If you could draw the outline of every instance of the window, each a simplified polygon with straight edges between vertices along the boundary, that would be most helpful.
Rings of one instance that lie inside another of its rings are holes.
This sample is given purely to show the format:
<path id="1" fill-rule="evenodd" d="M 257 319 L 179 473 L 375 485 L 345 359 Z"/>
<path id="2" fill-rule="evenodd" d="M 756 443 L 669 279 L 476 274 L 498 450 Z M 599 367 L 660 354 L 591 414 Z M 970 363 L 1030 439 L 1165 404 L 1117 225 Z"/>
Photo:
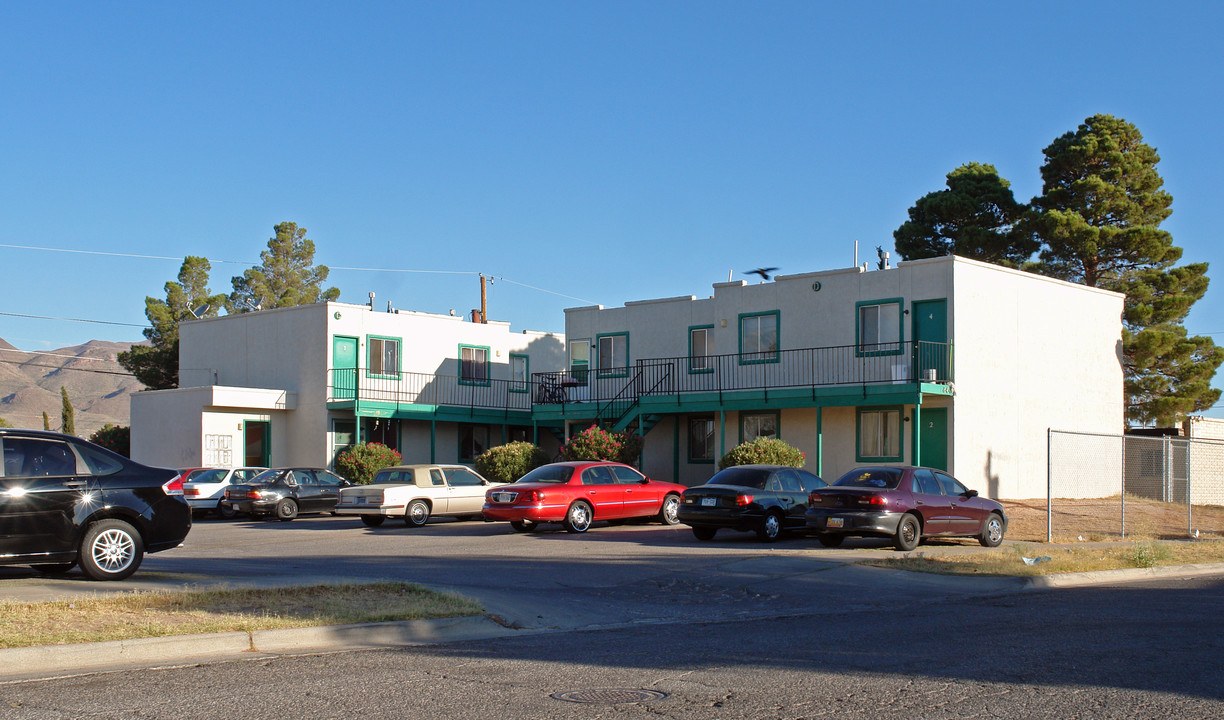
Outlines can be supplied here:
<path id="1" fill-rule="evenodd" d="M 355 443 L 356 424 L 355 420 L 345 420 L 335 419 L 332 425 L 332 465 L 334 468 L 334 462 L 339 453 Z"/>
<path id="2" fill-rule="evenodd" d="M 529 356 L 522 354 L 511 353 L 509 357 L 510 373 L 510 380 L 509 391 L 514 392 L 529 392 Z"/>
<path id="3" fill-rule="evenodd" d="M 362 418 L 361 440 L 365 443 L 379 443 L 393 450 L 399 450 L 400 420 L 384 418 Z"/>
<path id="4" fill-rule="evenodd" d="M 10 477 L 45 477 L 72 476 L 77 474 L 77 459 L 66 443 L 38 438 L 25 438 L 9 436 L 3 440 L 4 475 Z"/>
<path id="5" fill-rule="evenodd" d="M 689 327 L 689 373 L 713 373 L 714 338 L 713 325 Z"/>
<path id="6" fill-rule="evenodd" d="M 590 344 L 590 340 L 572 340 L 569 345 L 570 351 L 570 371 L 574 380 L 582 384 L 586 384 L 586 374 L 589 364 Z"/>
<path id="7" fill-rule="evenodd" d="M 689 432 L 688 459 L 690 463 L 712 463 L 715 459 L 715 423 L 713 417 L 691 417 L 689 421 Z"/>
<path id="8" fill-rule="evenodd" d="M 901 438 L 901 408 L 887 408 L 885 409 L 858 409 L 858 461 L 877 460 L 902 461 Z"/>
<path id="9" fill-rule="evenodd" d="M 856 328 L 858 355 L 891 354 L 901 354 L 901 308 L 902 300 L 898 298 L 878 301 L 862 302 L 856 304 L 858 316 Z"/>
<path id="10" fill-rule="evenodd" d="M 916 469 L 913 474 L 912 487 L 912 492 L 921 494 L 934 495 L 941 495 L 942 494 L 939 484 L 936 480 L 934 475 L 930 470 L 924 469 Z"/>
<path id="11" fill-rule="evenodd" d="M 779 311 L 773 311 L 766 313 L 740 315 L 740 364 L 779 362 Z"/>
<path id="12" fill-rule="evenodd" d="M 460 462 L 472 462 L 489 447 L 489 427 L 485 425 L 460 425 L 460 453 L 459 458 Z"/>
<path id="13" fill-rule="evenodd" d="M 449 485 L 453 487 L 478 486 L 484 484 L 479 476 L 468 470 L 460 468 L 446 468 L 445 473 L 449 481 Z"/>
<path id="14" fill-rule="evenodd" d="M 740 415 L 740 437 L 741 443 L 751 441 L 761 437 L 778 439 L 779 414 L 775 412 L 767 413 L 746 413 Z"/>
<path id="15" fill-rule="evenodd" d="M 628 332 L 597 336 L 597 358 L 600 377 L 627 377 L 629 373 Z"/>
<path id="16" fill-rule="evenodd" d="M 396 338 L 369 336 L 368 341 L 368 375 L 380 377 L 398 378 L 400 370 L 400 340 Z"/>
<path id="17" fill-rule="evenodd" d="M 618 484 L 640 484 L 645 480 L 645 476 L 630 467 L 624 466 L 608 466 L 616 479 Z"/>
<path id="18" fill-rule="evenodd" d="M 489 385 L 488 360 L 489 349 L 487 347 L 460 345 L 460 360 L 461 370 L 459 383 L 466 385 Z"/>
<path id="19" fill-rule="evenodd" d="M 583 471 L 581 479 L 583 485 L 608 485 L 617 484 L 617 478 L 608 466 L 592 466 Z"/>
<path id="20" fill-rule="evenodd" d="M 966 487 L 955 479 L 948 475 L 936 472 L 935 475 L 938 480 L 941 487 L 946 495 L 951 496 L 960 496 L 965 495 L 968 491 Z"/>

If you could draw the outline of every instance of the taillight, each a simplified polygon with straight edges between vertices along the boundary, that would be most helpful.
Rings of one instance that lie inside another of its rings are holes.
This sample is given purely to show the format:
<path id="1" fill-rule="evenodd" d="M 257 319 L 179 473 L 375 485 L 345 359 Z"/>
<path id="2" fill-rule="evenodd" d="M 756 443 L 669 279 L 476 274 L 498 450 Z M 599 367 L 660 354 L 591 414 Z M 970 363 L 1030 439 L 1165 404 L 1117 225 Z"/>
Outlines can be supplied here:
<path id="1" fill-rule="evenodd" d="M 820 494 L 812 491 L 809 495 L 808 501 L 810 505 L 821 504 L 823 500 Z"/>
<path id="2" fill-rule="evenodd" d="M 860 505 L 879 506 L 883 506 L 887 505 L 887 500 L 883 496 L 877 495 L 869 495 L 861 498 L 858 501 Z"/>
<path id="3" fill-rule="evenodd" d="M 531 490 L 521 495 L 521 500 L 528 502 L 541 502 L 544 498 L 544 493 L 540 490 Z"/>
<path id="4" fill-rule="evenodd" d="M 166 495 L 173 496 L 177 495 L 180 496 L 184 494 L 183 487 L 183 477 L 181 474 L 174 477 L 174 478 L 161 486 Z"/>
<path id="5" fill-rule="evenodd" d="M 744 506 L 752 504 L 754 501 L 754 496 L 749 494 L 741 494 L 736 497 L 735 502 L 736 506 Z"/>
<path id="6" fill-rule="evenodd" d="M 262 498 L 262 493 L 258 490 L 249 490 L 246 496 L 250 499 L 255 499 L 257 500 Z"/>
<path id="7" fill-rule="evenodd" d="M 199 489 L 190 487 L 184 487 L 183 490 L 183 496 L 198 496 L 200 493 Z"/>

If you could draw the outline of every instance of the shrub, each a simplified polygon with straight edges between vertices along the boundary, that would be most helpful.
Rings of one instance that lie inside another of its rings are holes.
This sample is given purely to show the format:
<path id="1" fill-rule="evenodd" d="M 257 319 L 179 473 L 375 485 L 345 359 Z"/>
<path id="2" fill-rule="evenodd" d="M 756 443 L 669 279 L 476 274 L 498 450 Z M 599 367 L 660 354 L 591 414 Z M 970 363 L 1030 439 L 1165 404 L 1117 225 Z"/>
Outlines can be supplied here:
<path id="1" fill-rule="evenodd" d="M 750 464 L 769 464 L 803 468 L 806 462 L 806 454 L 778 439 L 761 437 L 739 445 L 732 449 L 721 458 L 718 464 L 720 470 L 729 467 Z"/>
<path id="2" fill-rule="evenodd" d="M 529 442 L 512 442 L 507 444 L 490 448 L 475 459 L 475 469 L 488 480 L 498 482 L 514 482 L 530 471 L 549 462 L 549 457 L 541 448 Z"/>
<path id="3" fill-rule="evenodd" d="M 370 442 L 353 445 L 343 450 L 337 455 L 334 465 L 336 472 L 354 484 L 369 484 L 380 469 L 401 463 L 402 457 L 400 453 L 380 443 Z"/>
<path id="4" fill-rule="evenodd" d="M 88 440 L 125 457 L 130 457 L 130 426 L 117 426 L 108 422 L 100 429 L 89 436 Z"/>
<path id="5" fill-rule="evenodd" d="M 619 462 L 630 465 L 635 465 L 642 451 L 642 439 L 629 431 L 617 432 L 611 431 L 592 425 L 571 438 L 561 449 L 561 457 L 566 460 L 603 460 Z"/>

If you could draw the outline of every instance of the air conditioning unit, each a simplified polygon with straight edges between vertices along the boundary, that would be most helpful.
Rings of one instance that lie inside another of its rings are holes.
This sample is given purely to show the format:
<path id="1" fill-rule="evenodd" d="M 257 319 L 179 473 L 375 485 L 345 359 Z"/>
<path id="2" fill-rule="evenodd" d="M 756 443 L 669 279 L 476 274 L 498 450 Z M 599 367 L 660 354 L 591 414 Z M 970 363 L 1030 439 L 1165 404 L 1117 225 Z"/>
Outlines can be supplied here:
<path id="1" fill-rule="evenodd" d="M 938 377 L 937 370 L 932 368 L 931 368 L 921 370 L 921 378 L 923 382 L 936 382 Z"/>

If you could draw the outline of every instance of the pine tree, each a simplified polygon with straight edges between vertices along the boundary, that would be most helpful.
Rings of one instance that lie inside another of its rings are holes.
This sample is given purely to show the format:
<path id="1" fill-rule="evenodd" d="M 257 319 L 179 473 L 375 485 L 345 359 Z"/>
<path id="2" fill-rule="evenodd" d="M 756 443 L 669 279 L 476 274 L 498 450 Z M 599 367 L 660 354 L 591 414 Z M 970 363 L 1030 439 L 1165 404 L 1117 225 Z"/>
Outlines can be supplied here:
<path id="1" fill-rule="evenodd" d="M 1045 243 L 1036 269 L 1045 274 L 1126 294 L 1123 322 L 1123 357 L 1128 422 L 1174 425 L 1188 414 L 1211 407 L 1221 394 L 1209 386 L 1224 354 L 1209 337 L 1189 337 L 1182 324 L 1194 303 L 1201 299 L 1208 286 L 1206 262 L 1175 267 L 1183 252 L 1160 225 L 1171 213 L 1172 197 L 1162 189 L 1163 181 L 1156 169 L 1159 157 L 1133 124 L 1106 114 L 1088 117 L 1076 131 L 1065 133 L 1044 150 L 1043 194 L 1032 201 L 1032 212 L 1024 225 Z"/>
<path id="2" fill-rule="evenodd" d="M 243 275 L 232 279 L 233 291 L 229 296 L 227 307 L 229 312 L 246 312 L 256 307 L 267 309 L 338 300 L 340 293 L 338 288 L 320 289 L 330 273 L 325 265 L 312 266 L 315 250 L 314 242 L 306 237 L 307 230 L 291 222 L 283 222 L 274 226 L 275 235 L 268 242 L 267 249 L 261 253 L 261 266 L 246 270 Z"/>
<path id="3" fill-rule="evenodd" d="M 61 410 L 61 432 L 68 435 L 75 435 L 75 412 L 65 387 L 61 386 L 62 409 Z"/>
<path id="4" fill-rule="evenodd" d="M 43 429 L 49 431 L 50 429 L 49 418 L 47 413 L 44 410 L 42 413 L 43 425 Z"/>
<path id="5" fill-rule="evenodd" d="M 995 166 L 973 162 L 961 166 L 946 175 L 947 189 L 930 193 L 921 198 L 908 211 L 909 219 L 894 232 L 895 248 L 901 259 L 908 260 L 955 254 L 959 256 L 1012 267 L 1020 266 L 1038 250 L 1038 242 L 1030 236 L 1022 233 L 1018 223 L 1024 217 L 1025 207 L 1016 201 L 1008 181 L 1000 177 Z"/>
<path id="6" fill-rule="evenodd" d="M 208 288 L 210 265 L 208 259 L 188 255 L 184 260 L 178 275 L 178 281 L 165 283 L 166 301 L 147 296 L 145 314 L 151 326 L 143 332 L 151 345 L 133 345 L 131 350 L 119 354 L 118 361 L 126 369 L 133 373 L 143 384 L 152 389 L 178 388 L 179 337 L 178 330 L 180 321 L 196 318 L 192 310 L 204 307 L 200 317 L 215 317 L 227 301 L 223 294 L 210 294 Z"/>

